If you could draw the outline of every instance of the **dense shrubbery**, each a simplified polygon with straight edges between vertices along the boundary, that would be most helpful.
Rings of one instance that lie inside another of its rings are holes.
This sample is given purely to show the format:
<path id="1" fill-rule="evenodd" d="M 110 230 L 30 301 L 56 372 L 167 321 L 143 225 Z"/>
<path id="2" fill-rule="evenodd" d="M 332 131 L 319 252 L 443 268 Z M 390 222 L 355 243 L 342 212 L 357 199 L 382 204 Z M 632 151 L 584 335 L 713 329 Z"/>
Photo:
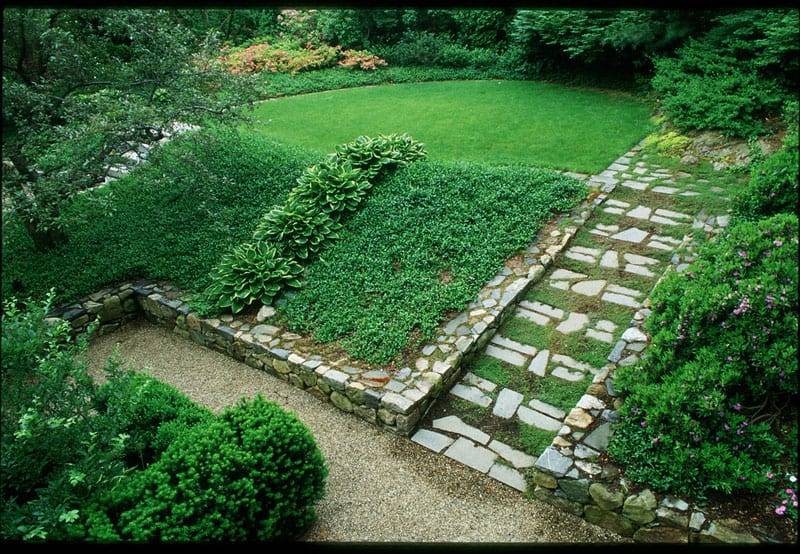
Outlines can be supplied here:
<path id="1" fill-rule="evenodd" d="M 47 253 L 37 253 L 16 217 L 3 217 L 2 281 L 3 294 L 42 295 L 51 287 L 56 287 L 59 305 L 95 291 L 113 282 L 134 277 L 164 278 L 183 288 L 198 290 L 207 285 L 209 272 L 224 252 L 248 239 L 261 215 L 272 206 L 281 203 L 304 169 L 319 158 L 304 150 L 279 144 L 256 135 L 211 130 L 180 137 L 151 155 L 150 161 L 110 186 L 88 194 L 113 198 L 113 211 L 104 210 L 86 198 L 78 197 L 65 216 L 70 242 Z"/>
<path id="2" fill-rule="evenodd" d="M 308 430 L 296 417 L 259 398 L 232 408 L 217 418 L 173 388 L 142 374 L 123 371 L 114 359 L 106 366 L 108 381 L 98 388 L 80 358 L 86 348 L 86 335 L 69 342 L 69 324 L 44 321 L 52 295 L 46 303 L 30 303 L 21 311 L 14 300 L 5 304 L 2 322 L 2 424 L 0 435 L 0 476 L 2 484 L 2 511 L 0 533 L 3 539 L 93 540 L 144 539 L 220 540 L 259 539 L 293 536 L 312 521 L 314 504 L 321 496 L 327 472 L 322 456 Z"/>
<path id="3" fill-rule="evenodd" d="M 381 135 L 376 138 L 361 136 L 352 142 L 336 147 L 336 153 L 331 155 L 322 163 L 308 168 L 298 180 L 286 203 L 267 212 L 259 222 L 253 235 L 253 243 L 238 246 L 231 252 L 225 255 L 212 272 L 212 283 L 198 300 L 197 306 L 203 313 L 229 308 L 235 313 L 258 300 L 268 305 L 284 286 L 299 287 L 297 277 L 301 270 L 300 263 L 306 263 L 323 251 L 337 238 L 342 227 L 340 220 L 346 213 L 355 210 L 372 185 L 372 181 L 388 166 L 402 166 L 425 156 L 424 146 L 407 135 Z"/>
<path id="4" fill-rule="evenodd" d="M 179 435 L 156 462 L 126 481 L 100 501 L 89 516 L 88 535 L 93 540 L 180 541 L 209 541 L 265 540 L 294 537 L 314 520 L 314 504 L 322 497 L 327 470 L 320 452 L 308 429 L 294 416 L 260 397 L 227 410 L 211 421 Z"/>
<path id="5" fill-rule="evenodd" d="M 794 213 L 798 208 L 798 102 L 789 103 L 786 112 L 788 128 L 782 149 L 755 165 L 752 169 L 750 182 L 747 188 L 735 198 L 734 213 L 741 218 L 756 219 L 779 213 Z"/>
<path id="6" fill-rule="evenodd" d="M 709 32 L 697 39 L 691 38 L 677 53 L 676 57 L 657 60 L 652 86 L 660 98 L 663 110 L 679 126 L 691 129 L 718 129 L 730 135 L 744 137 L 765 132 L 765 118 L 778 112 L 786 99 L 796 95 L 798 80 L 798 58 L 800 38 L 797 10 L 774 10 L 762 11 L 750 10 L 718 16 Z"/>
<path id="7" fill-rule="evenodd" d="M 320 341 L 340 340 L 341 345 L 356 357 L 385 364 L 405 348 L 430 337 L 446 310 L 461 309 L 496 272 L 505 257 L 526 246 L 552 212 L 568 209 L 586 193 L 580 182 L 554 172 L 521 167 L 489 167 L 479 164 L 422 162 L 412 165 L 392 175 L 368 197 L 362 209 L 349 220 L 337 242 L 309 266 L 304 286 L 281 308 L 297 330 L 310 331 Z"/>
<path id="8" fill-rule="evenodd" d="M 697 494 L 712 491 L 763 491 L 769 488 L 768 472 L 778 473 L 778 464 L 796 448 L 798 265 L 798 224 L 796 215 L 783 214 L 757 222 L 741 222 L 719 238 L 706 244 L 685 273 L 669 275 L 653 293 L 653 313 L 646 324 L 653 342 L 640 365 L 618 370 L 619 386 L 627 395 L 621 414 L 623 420 L 612 441 L 610 453 L 625 464 L 626 476 L 671 492 Z"/>

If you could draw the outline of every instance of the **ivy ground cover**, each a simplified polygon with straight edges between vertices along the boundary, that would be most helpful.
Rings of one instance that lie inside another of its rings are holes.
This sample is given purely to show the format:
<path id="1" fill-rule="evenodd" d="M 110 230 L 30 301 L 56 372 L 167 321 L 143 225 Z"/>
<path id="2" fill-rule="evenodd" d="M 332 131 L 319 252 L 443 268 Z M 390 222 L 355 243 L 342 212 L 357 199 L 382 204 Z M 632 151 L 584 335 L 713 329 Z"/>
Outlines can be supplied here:
<path id="1" fill-rule="evenodd" d="M 489 163 L 520 163 L 593 174 L 602 170 L 621 153 L 636 144 L 648 130 L 649 107 L 632 95 L 528 81 L 487 80 L 416 83 L 357 88 L 309 94 L 271 100 L 259 104 L 254 110 L 254 130 L 258 133 L 323 152 L 331 151 L 336 144 L 346 142 L 359 135 L 407 133 L 426 144 L 430 159 L 475 161 Z"/>

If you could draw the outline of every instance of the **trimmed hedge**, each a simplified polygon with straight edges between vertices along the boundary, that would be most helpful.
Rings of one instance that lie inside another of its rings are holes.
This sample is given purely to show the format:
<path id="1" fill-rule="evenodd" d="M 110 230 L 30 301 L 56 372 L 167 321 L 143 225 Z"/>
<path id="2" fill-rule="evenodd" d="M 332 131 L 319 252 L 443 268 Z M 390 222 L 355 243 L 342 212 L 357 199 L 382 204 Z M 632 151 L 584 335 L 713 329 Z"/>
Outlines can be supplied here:
<path id="1" fill-rule="evenodd" d="M 119 486 L 89 512 L 88 537 L 93 540 L 176 541 L 259 541 L 295 537 L 315 519 L 314 505 L 323 495 L 327 470 L 322 455 L 308 429 L 292 414 L 258 396 L 223 412 L 218 418 L 182 433 L 157 461 Z"/>
<path id="2" fill-rule="evenodd" d="M 768 491 L 770 471 L 779 475 L 779 465 L 786 455 L 793 456 L 796 465 L 798 288 L 798 220 L 795 214 L 782 214 L 756 222 L 742 222 L 702 248 L 696 261 L 683 273 L 672 273 L 652 292 L 653 312 L 645 324 L 653 341 L 640 365 L 619 369 L 617 385 L 627 396 L 620 414 L 622 419 L 608 450 L 612 456 L 624 464 L 627 477 L 648 484 L 659 490 L 696 495 L 709 492 Z"/>

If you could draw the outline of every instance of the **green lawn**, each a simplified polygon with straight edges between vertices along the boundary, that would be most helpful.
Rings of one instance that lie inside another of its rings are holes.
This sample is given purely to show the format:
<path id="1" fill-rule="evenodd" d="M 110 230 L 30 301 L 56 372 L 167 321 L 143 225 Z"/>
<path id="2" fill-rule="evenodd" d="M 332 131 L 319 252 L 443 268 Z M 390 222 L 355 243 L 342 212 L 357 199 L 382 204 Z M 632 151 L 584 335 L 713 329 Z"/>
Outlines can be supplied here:
<path id="1" fill-rule="evenodd" d="M 612 161 L 639 141 L 649 130 L 649 107 L 643 102 L 630 94 L 605 92 L 537 82 L 496 80 L 432 82 L 365 87 L 308 94 L 270 100 L 259 104 L 254 111 L 255 131 L 323 152 L 330 152 L 335 145 L 362 134 L 405 132 L 426 143 L 431 159 L 476 161 L 491 163 L 522 163 L 588 173 L 600 172 Z"/>

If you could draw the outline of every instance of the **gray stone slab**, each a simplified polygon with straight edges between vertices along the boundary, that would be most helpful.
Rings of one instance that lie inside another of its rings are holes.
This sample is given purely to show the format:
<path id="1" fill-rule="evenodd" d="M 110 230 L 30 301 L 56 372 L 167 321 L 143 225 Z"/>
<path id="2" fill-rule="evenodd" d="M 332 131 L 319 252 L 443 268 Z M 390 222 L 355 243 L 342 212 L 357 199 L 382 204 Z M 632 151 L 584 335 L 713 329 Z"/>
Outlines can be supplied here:
<path id="1" fill-rule="evenodd" d="M 588 329 L 585 334 L 585 336 L 596 340 L 610 344 L 613 343 L 613 334 L 604 331 L 600 331 L 593 329 Z"/>
<path id="2" fill-rule="evenodd" d="M 481 444 L 488 443 L 490 436 L 479 429 L 466 424 L 458 417 L 454 415 L 450 415 L 442 418 L 437 419 L 432 422 L 434 428 L 458 434 L 471 439 Z"/>
<path id="3" fill-rule="evenodd" d="M 634 299 L 628 296 L 611 292 L 607 292 L 602 295 L 601 299 L 605 301 L 617 304 L 628 307 L 635 308 L 640 308 L 640 303 Z"/>
<path id="4" fill-rule="evenodd" d="M 627 212 L 626 216 L 633 218 L 646 220 L 650 217 L 653 209 L 640 205 L 635 208 Z"/>
<path id="5" fill-rule="evenodd" d="M 581 281 L 572 285 L 571 290 L 574 292 L 587 296 L 595 296 L 599 294 L 605 286 L 607 282 L 604 280 L 587 280 L 585 281 Z"/>
<path id="6" fill-rule="evenodd" d="M 529 356 L 535 355 L 537 350 L 535 347 L 523 344 L 513 340 L 504 337 L 498 334 L 495 334 L 490 343 L 516 351 Z"/>
<path id="7" fill-rule="evenodd" d="M 585 279 L 587 275 L 580 273 L 575 272 L 562 268 L 554 270 L 550 277 L 551 280 L 574 280 Z"/>
<path id="8" fill-rule="evenodd" d="M 608 445 L 611 434 L 611 423 L 603 423 L 595 429 L 582 440 L 584 444 L 598 451 L 605 451 Z"/>
<path id="9" fill-rule="evenodd" d="M 619 265 L 618 257 L 618 253 L 614 250 L 610 250 L 604 253 L 600 261 L 600 266 L 610 268 L 617 268 Z"/>
<path id="10" fill-rule="evenodd" d="M 489 470 L 489 476 L 513 488 L 522 492 L 526 492 L 526 482 L 522 474 L 518 471 L 505 465 L 496 462 Z"/>
<path id="11" fill-rule="evenodd" d="M 513 448 L 504 443 L 493 439 L 488 445 L 488 447 L 517 468 L 523 468 L 532 467 L 536 460 L 536 458 Z"/>
<path id="12" fill-rule="evenodd" d="M 559 420 L 563 420 L 566 415 L 566 413 L 560 409 L 547 403 L 541 401 L 537 399 L 532 399 L 528 404 L 531 408 L 535 410 L 545 414 L 551 417 Z"/>
<path id="13" fill-rule="evenodd" d="M 557 331 L 564 334 L 569 334 L 580 331 L 588 325 L 589 321 L 588 315 L 577 312 L 571 312 L 569 316 L 556 327 Z"/>
<path id="14" fill-rule="evenodd" d="M 424 429 L 419 429 L 411 438 L 412 441 L 425 447 L 437 453 L 439 453 L 454 442 L 455 440 L 445 435 Z"/>
<path id="15" fill-rule="evenodd" d="M 507 388 L 503 388 L 499 393 L 492 413 L 496 416 L 506 419 L 512 418 L 523 398 L 523 395 L 517 392 Z"/>
<path id="16" fill-rule="evenodd" d="M 564 366 L 558 366 L 551 372 L 551 376 L 555 377 L 571 382 L 575 382 L 579 381 L 584 378 L 584 373 L 577 371 L 572 371 Z"/>
<path id="17" fill-rule="evenodd" d="M 633 227 L 617 233 L 611 236 L 612 239 L 620 240 L 633 243 L 640 243 L 646 238 L 649 233 L 646 231 L 640 229 Z"/>
<path id="18" fill-rule="evenodd" d="M 570 250 L 565 253 L 565 257 L 578 261 L 592 264 L 596 263 L 596 259 L 594 257 L 584 254 L 576 252 Z"/>
<path id="19" fill-rule="evenodd" d="M 638 181 L 626 180 L 621 183 L 622 186 L 636 190 L 640 190 L 639 191 L 647 189 L 648 184 Z"/>
<path id="20" fill-rule="evenodd" d="M 518 308 L 514 315 L 528 320 L 541 326 L 549 325 L 550 321 L 550 318 L 540 313 L 522 308 Z M 556 288 L 568 289 L 568 282 L 564 281 L 551 282 L 551 286 L 564 285 L 563 287 L 557 286 Z"/>
<path id="21" fill-rule="evenodd" d="M 658 260 L 653 258 L 639 255 L 631 253 L 625 253 L 624 257 L 627 262 L 638 265 L 654 265 L 658 264 Z"/>
<path id="22" fill-rule="evenodd" d="M 545 471 L 559 478 L 564 476 L 572 465 L 572 459 L 569 458 L 559 453 L 554 447 L 550 446 L 542 453 L 535 463 L 535 467 Z"/>
<path id="23" fill-rule="evenodd" d="M 532 372 L 536 375 L 541 377 L 545 376 L 546 369 L 548 362 L 550 352 L 546 349 L 539 352 L 533 359 L 527 369 Z"/>
<path id="24" fill-rule="evenodd" d="M 521 421 L 528 424 L 547 431 L 557 431 L 561 428 L 562 424 L 561 422 L 541 413 L 530 409 L 525 406 L 518 406 L 517 414 Z"/>
<path id="25" fill-rule="evenodd" d="M 463 385 L 459 383 L 455 383 L 449 393 L 462 399 L 476 404 L 486 409 L 492 403 L 492 399 L 476 387 Z"/>
<path id="26" fill-rule="evenodd" d="M 613 333 L 617 329 L 617 325 L 611 321 L 607 320 L 598 320 L 595 327 L 600 330 Z"/>
<path id="27" fill-rule="evenodd" d="M 488 355 L 515 366 L 524 366 L 527 362 L 526 357 L 517 352 L 498 347 L 491 344 L 486 347 L 485 353 Z"/>
<path id="28" fill-rule="evenodd" d="M 471 440 L 460 437 L 444 452 L 445 456 L 483 473 L 487 473 L 495 462 L 497 454 L 483 447 L 475 445 Z"/>
<path id="29" fill-rule="evenodd" d="M 462 381 L 466 384 L 475 386 L 487 392 L 491 392 L 496 389 L 497 385 L 492 382 L 482 378 L 470 372 L 466 372 Z"/>
<path id="30" fill-rule="evenodd" d="M 565 314 L 563 310 L 537 301 L 532 301 L 522 300 L 519 305 L 525 309 L 537 312 L 556 319 L 563 319 Z"/>
<path id="31" fill-rule="evenodd" d="M 633 264 L 626 264 L 624 271 L 634 274 L 650 278 L 655 277 L 655 274 L 646 267 Z"/>

